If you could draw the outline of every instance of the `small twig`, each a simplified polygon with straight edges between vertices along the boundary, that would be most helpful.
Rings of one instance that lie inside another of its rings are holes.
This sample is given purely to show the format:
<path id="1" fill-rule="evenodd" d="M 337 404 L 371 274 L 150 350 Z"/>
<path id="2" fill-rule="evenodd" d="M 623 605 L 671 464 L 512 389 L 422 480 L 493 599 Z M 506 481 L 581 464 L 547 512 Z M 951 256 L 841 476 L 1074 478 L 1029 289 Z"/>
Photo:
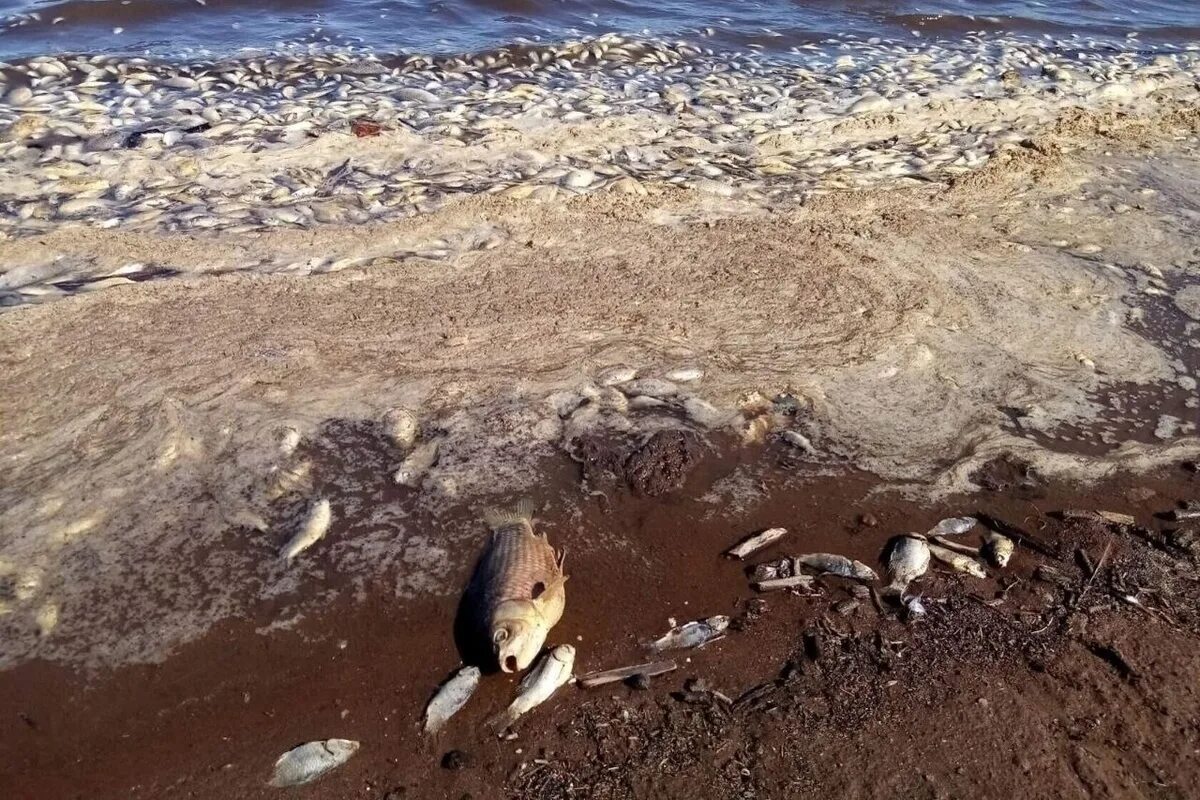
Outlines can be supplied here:
<path id="1" fill-rule="evenodd" d="M 1096 576 L 1102 569 L 1111 549 L 1111 538 L 1106 543 L 1105 549 L 1087 581 L 1085 583 L 1079 597 L 1076 602 L 1076 607 L 1080 604 L 1090 588 Z"/>

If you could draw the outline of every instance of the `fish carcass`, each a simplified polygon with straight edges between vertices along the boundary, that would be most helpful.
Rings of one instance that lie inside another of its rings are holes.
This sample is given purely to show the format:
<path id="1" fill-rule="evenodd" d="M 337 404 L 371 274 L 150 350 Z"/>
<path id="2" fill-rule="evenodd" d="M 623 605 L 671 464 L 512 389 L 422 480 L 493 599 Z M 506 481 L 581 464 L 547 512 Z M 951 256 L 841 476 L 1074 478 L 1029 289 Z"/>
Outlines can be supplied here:
<path id="1" fill-rule="evenodd" d="M 541 650 L 549 632 L 561 618 L 565 605 L 565 575 L 563 571 L 563 557 L 555 552 L 545 535 L 535 534 L 532 522 L 532 504 L 523 500 L 514 511 L 490 511 L 484 516 L 492 530 L 492 535 L 477 565 L 468 590 L 499 666 L 505 673 L 525 670 Z"/>
<path id="2" fill-rule="evenodd" d="M 888 571 L 891 581 L 886 591 L 902 597 L 909 584 L 926 573 L 930 560 L 930 550 L 926 538 L 919 534 L 911 533 L 898 537 L 893 543 L 888 562 Z"/>
<path id="3" fill-rule="evenodd" d="M 326 499 L 320 499 L 312 507 L 301 530 L 289 541 L 281 551 L 280 557 L 289 563 L 298 555 L 324 537 L 328 530 L 332 520 L 331 507 L 330 502 Z"/>
<path id="4" fill-rule="evenodd" d="M 571 679 L 576 652 L 574 645 L 564 644 L 551 649 L 520 683 L 517 696 L 506 710 L 497 720 L 497 728 L 501 731 L 515 723 L 518 718 L 547 700 L 563 685 Z"/>
<path id="5" fill-rule="evenodd" d="M 359 742 L 345 739 L 328 739 L 330 740 L 308 742 L 285 753 L 276 761 L 274 773 L 269 785 L 275 787 L 289 787 L 308 783 L 346 762 L 359 748 Z"/>
<path id="6" fill-rule="evenodd" d="M 463 708 L 479 685 L 482 671 L 476 666 L 466 666 L 459 670 L 438 689 L 426 708 L 424 728 L 425 733 L 436 733 L 455 714 Z"/>

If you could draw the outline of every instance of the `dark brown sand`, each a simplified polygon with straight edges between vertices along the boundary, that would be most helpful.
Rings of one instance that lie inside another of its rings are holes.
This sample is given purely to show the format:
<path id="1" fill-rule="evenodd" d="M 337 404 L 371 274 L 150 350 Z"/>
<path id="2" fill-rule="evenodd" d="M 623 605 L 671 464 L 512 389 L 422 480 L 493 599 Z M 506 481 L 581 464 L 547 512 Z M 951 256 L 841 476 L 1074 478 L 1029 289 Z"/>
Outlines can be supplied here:
<path id="1" fill-rule="evenodd" d="M 1144 478 L 1115 478 L 1087 490 L 1050 484 L 1012 464 L 998 465 L 979 480 L 996 488 L 924 508 L 895 500 L 866 476 L 834 470 L 818 475 L 780 443 L 761 451 L 705 454 L 679 490 L 648 498 L 611 477 L 577 519 L 550 514 L 541 523 L 553 540 L 570 542 L 568 611 L 550 639 L 578 646 L 577 674 L 647 660 L 642 643 L 667 629 L 667 619 L 733 614 L 737 631 L 700 650 L 678 653 L 679 670 L 640 690 L 618 685 L 587 691 L 569 686 L 518 725 L 516 740 L 500 741 L 483 723 L 508 702 L 516 681 L 490 674 L 466 709 L 432 740 L 418 732 L 422 705 L 458 660 L 450 629 L 456 598 L 398 604 L 379 586 L 361 602 L 343 600 L 287 631 L 261 636 L 255 619 L 230 620 L 157 665 L 129 667 L 91 678 L 37 660 L 8 671 L 0 685 L 7 732 L 0 744 L 5 798 L 282 797 L 266 785 L 275 756 L 303 741 L 334 736 L 361 740 L 362 751 L 341 769 L 290 796 L 387 798 L 736 797 L 1188 797 L 1196 786 L 1200 604 L 1197 527 L 1167 523 L 1159 515 L 1200 488 L 1194 463 Z M 894 609 L 865 599 L 851 610 L 849 583 L 827 577 L 813 598 L 778 592 L 756 597 L 740 564 L 719 555 L 748 530 L 783 524 L 792 534 L 748 564 L 795 552 L 831 550 L 875 564 L 888 537 L 896 531 L 924 530 L 944 515 L 981 512 L 1023 530 L 1059 557 L 1020 547 L 1011 565 L 983 581 L 935 568 L 918 586 L 930 610 L 926 621 L 903 623 Z M 712 493 L 742 475 L 756 497 L 736 528 L 712 519 Z M 1138 527 L 1062 522 L 1050 513 L 1068 507 L 1133 513 Z M 549 465 L 547 498 L 579 493 L 576 464 Z M 630 547 L 613 552 L 586 547 L 590 536 L 600 530 L 621 530 Z M 455 553 L 453 583 L 466 581 L 472 553 Z M 1042 565 L 1054 566 L 1060 577 L 1037 576 Z"/>

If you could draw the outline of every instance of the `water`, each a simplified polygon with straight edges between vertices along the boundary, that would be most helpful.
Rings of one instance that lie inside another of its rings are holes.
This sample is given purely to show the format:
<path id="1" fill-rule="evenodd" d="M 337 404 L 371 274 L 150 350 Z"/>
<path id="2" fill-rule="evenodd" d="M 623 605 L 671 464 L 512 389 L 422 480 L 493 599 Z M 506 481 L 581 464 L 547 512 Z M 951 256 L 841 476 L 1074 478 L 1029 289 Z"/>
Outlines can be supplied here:
<path id="1" fill-rule="evenodd" d="M 245 49 L 274 50 L 284 44 L 363 46 L 385 53 L 448 53 L 477 51 L 521 41 L 559 41 L 613 31 L 709 42 L 716 49 L 755 49 L 782 54 L 808 43 L 836 37 L 902 39 L 955 39 L 971 31 L 1063 38 L 1077 36 L 1119 42 L 1130 39 L 1152 46 L 1200 39 L 1200 4 L 1192 0 L 1048 0 L 1042 3 L 1019 0 L 762 0 L 756 2 L 701 0 L 661 0 L 652 4 L 628 0 L 363 0 L 0 0 L 0 58 L 10 59 L 48 53 L 146 53 L 159 56 L 196 57 L 225 55 Z"/>

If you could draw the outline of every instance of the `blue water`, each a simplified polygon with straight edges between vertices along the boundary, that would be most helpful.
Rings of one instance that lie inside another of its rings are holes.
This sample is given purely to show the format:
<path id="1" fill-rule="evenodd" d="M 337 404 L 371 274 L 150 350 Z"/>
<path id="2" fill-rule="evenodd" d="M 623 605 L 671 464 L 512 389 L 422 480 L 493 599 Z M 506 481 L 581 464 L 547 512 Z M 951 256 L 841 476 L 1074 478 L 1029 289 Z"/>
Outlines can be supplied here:
<path id="1" fill-rule="evenodd" d="M 151 53 L 168 56 L 224 55 L 244 49 L 276 49 L 281 44 L 363 45 L 384 53 L 472 52 L 525 40 L 550 42 L 613 31 L 708 42 L 716 49 L 759 49 L 778 52 L 837 36 L 915 40 L 959 38 L 972 31 L 1061 38 L 1076 36 L 1106 40 L 1142 42 L 1149 46 L 1200 40 L 1200 0 L 1049 0 L 1045 2 L 1016 2 L 1012 0 L 760 0 L 753 2 L 702 0 L 662 0 L 658 2 L 547 0 L 0 0 L 0 58 L 69 52 Z"/>

